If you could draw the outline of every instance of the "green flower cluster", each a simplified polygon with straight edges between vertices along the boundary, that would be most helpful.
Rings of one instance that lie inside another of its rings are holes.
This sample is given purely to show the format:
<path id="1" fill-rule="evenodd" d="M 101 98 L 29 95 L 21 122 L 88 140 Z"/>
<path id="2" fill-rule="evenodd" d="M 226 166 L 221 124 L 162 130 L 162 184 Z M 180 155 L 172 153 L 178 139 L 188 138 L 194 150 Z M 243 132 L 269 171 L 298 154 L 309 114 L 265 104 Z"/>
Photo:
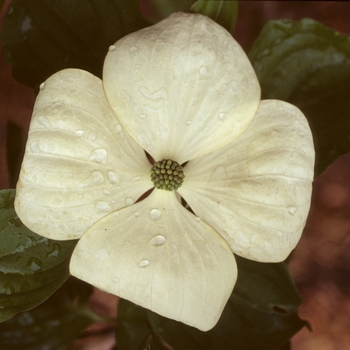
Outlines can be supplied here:
<path id="1" fill-rule="evenodd" d="M 171 191 L 178 189 L 182 185 L 185 176 L 183 171 L 182 166 L 175 161 L 167 159 L 163 159 L 163 160 L 156 162 L 151 169 L 151 179 L 154 184 L 156 188 Z"/>

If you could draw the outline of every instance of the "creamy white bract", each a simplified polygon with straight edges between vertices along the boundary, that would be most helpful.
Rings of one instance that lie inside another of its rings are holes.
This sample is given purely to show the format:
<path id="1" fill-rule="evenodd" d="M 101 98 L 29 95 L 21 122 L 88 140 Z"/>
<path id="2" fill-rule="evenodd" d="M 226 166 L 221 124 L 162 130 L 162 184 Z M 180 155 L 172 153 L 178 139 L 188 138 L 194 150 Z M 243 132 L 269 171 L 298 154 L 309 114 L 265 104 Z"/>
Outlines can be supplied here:
<path id="1" fill-rule="evenodd" d="M 233 252 L 246 258 L 263 262 L 279 262 L 285 259 L 298 242 L 309 210 L 314 161 L 313 141 L 307 121 L 297 108 L 285 102 L 273 100 L 260 101 L 260 88 L 252 67 L 242 49 L 227 31 L 203 15 L 177 13 L 157 24 L 126 36 L 111 46 L 105 61 L 102 81 L 89 73 L 78 69 L 67 69 L 54 74 L 43 84 L 36 100 L 16 195 L 15 208 L 22 222 L 37 234 L 56 240 L 80 239 L 71 258 L 70 268 L 71 274 L 105 291 L 115 294 L 160 314 L 207 331 L 216 324 L 233 289 L 238 274 Z M 146 150 L 155 161 L 170 159 L 184 165 L 185 180 L 177 191 L 154 190 L 146 199 L 136 202 L 142 195 L 153 187 L 150 177 L 151 165 L 146 156 Z M 186 209 L 179 201 L 182 196 L 195 214 Z"/>

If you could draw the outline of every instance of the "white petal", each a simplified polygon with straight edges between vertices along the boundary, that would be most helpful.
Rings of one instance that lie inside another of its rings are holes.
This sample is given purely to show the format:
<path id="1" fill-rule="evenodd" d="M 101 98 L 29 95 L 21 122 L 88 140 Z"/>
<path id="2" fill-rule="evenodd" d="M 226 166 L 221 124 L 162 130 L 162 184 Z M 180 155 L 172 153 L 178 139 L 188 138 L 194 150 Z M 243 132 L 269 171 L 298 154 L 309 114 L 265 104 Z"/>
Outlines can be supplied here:
<path id="1" fill-rule="evenodd" d="M 196 14 L 177 13 L 155 25 L 131 34 L 117 42 L 107 56 L 104 64 L 103 81 L 108 100 L 126 130 L 137 142 L 157 160 L 170 158 L 181 163 L 221 148 L 239 136 L 250 123 L 258 107 L 260 96 L 260 88 L 252 66 L 242 49 L 226 30 L 207 17 Z"/>
<path id="2" fill-rule="evenodd" d="M 206 224 L 197 218 L 179 203 L 174 192 L 156 190 L 144 200 L 132 206 L 111 214 L 97 222 L 79 241 L 72 256 L 70 267 L 71 274 L 101 289 L 129 300 L 162 315 L 185 323 L 202 330 L 208 330 L 216 324 L 232 291 L 237 275 L 235 259 L 229 247 L 220 236 Z"/>
<path id="3" fill-rule="evenodd" d="M 78 238 L 95 222 L 110 212 L 135 202 L 145 191 L 153 186 L 149 178 L 150 165 L 143 150 L 125 132 L 119 124 L 105 97 L 101 80 L 84 71 L 73 69 L 57 72 L 46 81 L 36 100 L 25 153 L 17 189 L 15 208 L 20 218 L 26 226 L 35 232 L 46 237 L 61 240 Z"/>
<path id="4" fill-rule="evenodd" d="M 314 151 L 311 133 L 305 117 L 296 107 L 281 101 L 268 100 L 262 101 L 256 116 L 246 131 L 236 140 L 224 148 L 209 155 L 190 161 L 184 169 L 186 178 L 179 192 L 197 214 L 223 236 L 234 253 L 253 260 L 276 262 L 284 260 L 298 242 L 306 220 L 310 205 L 314 163 Z"/>

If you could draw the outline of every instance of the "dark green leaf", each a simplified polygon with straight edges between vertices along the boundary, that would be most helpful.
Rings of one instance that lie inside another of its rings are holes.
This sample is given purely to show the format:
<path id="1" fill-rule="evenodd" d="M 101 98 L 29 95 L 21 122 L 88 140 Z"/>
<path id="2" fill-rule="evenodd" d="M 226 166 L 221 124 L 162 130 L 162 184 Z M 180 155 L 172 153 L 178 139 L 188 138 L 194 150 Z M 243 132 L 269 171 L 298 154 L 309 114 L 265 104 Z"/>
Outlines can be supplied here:
<path id="1" fill-rule="evenodd" d="M 70 289 L 75 288 L 76 281 L 73 279 L 62 287 L 45 302 L 32 310 L 23 312 L 17 315 L 0 325 L 0 349 L 15 350 L 21 349 L 30 350 L 60 350 L 67 349 L 73 340 L 76 339 L 80 332 L 93 323 L 100 320 L 99 316 L 94 314 L 82 304 L 74 305 L 73 301 L 83 288 L 80 286 L 77 292 L 74 293 L 75 298 L 73 300 Z M 91 289 L 88 285 L 84 288 Z M 84 289 L 83 294 L 88 294 Z"/>
<path id="2" fill-rule="evenodd" d="M 149 0 L 153 8 L 153 15 L 151 19 L 155 22 L 157 22 L 169 16 L 176 11 L 199 13 L 209 17 L 225 28 L 230 32 L 233 33 L 238 13 L 238 1 L 234 1 L 216 0 L 217 1 L 205 0 Z"/>
<path id="3" fill-rule="evenodd" d="M 148 25 L 142 16 L 136 1 L 124 0 L 107 0 L 103 1 L 95 0 L 13 0 L 3 22 L 2 39 L 5 56 L 11 65 L 14 77 L 21 82 L 31 87 L 37 88 L 44 80 L 54 73 L 65 68 L 81 68 L 101 77 L 103 62 L 109 46 L 128 33 L 138 30 Z"/>
<path id="4" fill-rule="evenodd" d="M 121 299 L 118 308 L 118 312 L 119 324 L 116 333 L 117 343 L 121 349 L 126 350 L 133 350 L 141 348 L 143 350 L 142 346 L 152 332 L 152 329 L 148 323 L 147 312 L 146 310 L 128 301 Z"/>
<path id="5" fill-rule="evenodd" d="M 6 152 L 6 160 L 9 172 L 10 186 L 15 187 L 18 179 L 21 165 L 23 157 L 25 146 L 22 128 L 13 122 L 10 119 L 7 123 Z"/>
<path id="6" fill-rule="evenodd" d="M 2 190 L 0 194 L 0 313 L 0 322 L 12 317 L 15 313 L 32 308 L 43 302 L 63 284 L 69 276 L 69 270 L 68 266 L 70 257 L 77 241 L 53 241 L 40 236 L 27 229 L 21 222 L 14 211 L 13 205 L 15 194 L 15 190 Z"/>
<path id="7" fill-rule="evenodd" d="M 234 349 L 241 350 L 274 350 L 283 345 L 306 323 L 298 318 L 297 309 L 302 300 L 296 290 L 293 282 L 284 263 L 275 264 L 271 263 L 260 263 L 247 260 L 236 256 L 239 272 L 237 283 L 218 323 L 213 329 L 207 332 L 203 332 L 175 321 L 167 319 L 124 300 L 120 304 L 120 325 L 123 329 L 119 331 L 118 343 L 123 341 L 122 349 L 133 349 L 149 334 L 153 331 L 154 348 L 155 350 L 172 348 L 176 350 L 230 350 Z M 153 329 L 151 331 L 146 324 L 145 312 Z"/>
<path id="8" fill-rule="evenodd" d="M 152 15 L 150 19 L 154 22 L 157 22 L 171 15 L 172 13 L 180 11 L 183 12 L 189 12 L 189 11 L 191 7 L 196 1 L 197 0 L 149 0 L 149 2 L 152 8 Z"/>
<path id="9" fill-rule="evenodd" d="M 153 336 L 151 333 L 142 343 L 139 347 L 138 350 L 153 350 L 153 345 L 152 347 L 153 341 Z"/>
<path id="10" fill-rule="evenodd" d="M 249 55 L 262 87 L 262 97 L 265 98 L 285 100 L 299 107 L 307 117 L 314 136 L 316 152 L 316 174 L 320 174 L 333 162 L 340 156 L 350 151 L 350 37 L 341 34 L 330 29 L 311 19 L 304 19 L 296 22 L 285 20 L 270 21 L 265 26 L 253 46 Z"/>
<path id="11" fill-rule="evenodd" d="M 190 10 L 191 12 L 198 13 L 205 15 L 209 17 L 229 31 L 231 33 L 233 33 L 238 13 L 238 1 L 232 1 L 218 0 L 214 1 L 208 0 L 199 0 L 194 3 Z"/>

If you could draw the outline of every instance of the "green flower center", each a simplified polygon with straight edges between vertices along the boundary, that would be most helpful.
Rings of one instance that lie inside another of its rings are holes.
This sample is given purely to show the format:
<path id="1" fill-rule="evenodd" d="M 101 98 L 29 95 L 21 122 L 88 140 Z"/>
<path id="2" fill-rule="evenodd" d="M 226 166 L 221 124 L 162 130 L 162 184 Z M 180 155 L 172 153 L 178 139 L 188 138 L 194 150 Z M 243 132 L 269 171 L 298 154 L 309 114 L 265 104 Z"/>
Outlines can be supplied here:
<path id="1" fill-rule="evenodd" d="M 175 161 L 167 159 L 163 159 L 163 160 L 156 162 L 151 169 L 151 179 L 157 189 L 167 190 L 168 191 L 172 191 L 178 189 L 182 184 L 185 176 L 181 165 Z"/>

